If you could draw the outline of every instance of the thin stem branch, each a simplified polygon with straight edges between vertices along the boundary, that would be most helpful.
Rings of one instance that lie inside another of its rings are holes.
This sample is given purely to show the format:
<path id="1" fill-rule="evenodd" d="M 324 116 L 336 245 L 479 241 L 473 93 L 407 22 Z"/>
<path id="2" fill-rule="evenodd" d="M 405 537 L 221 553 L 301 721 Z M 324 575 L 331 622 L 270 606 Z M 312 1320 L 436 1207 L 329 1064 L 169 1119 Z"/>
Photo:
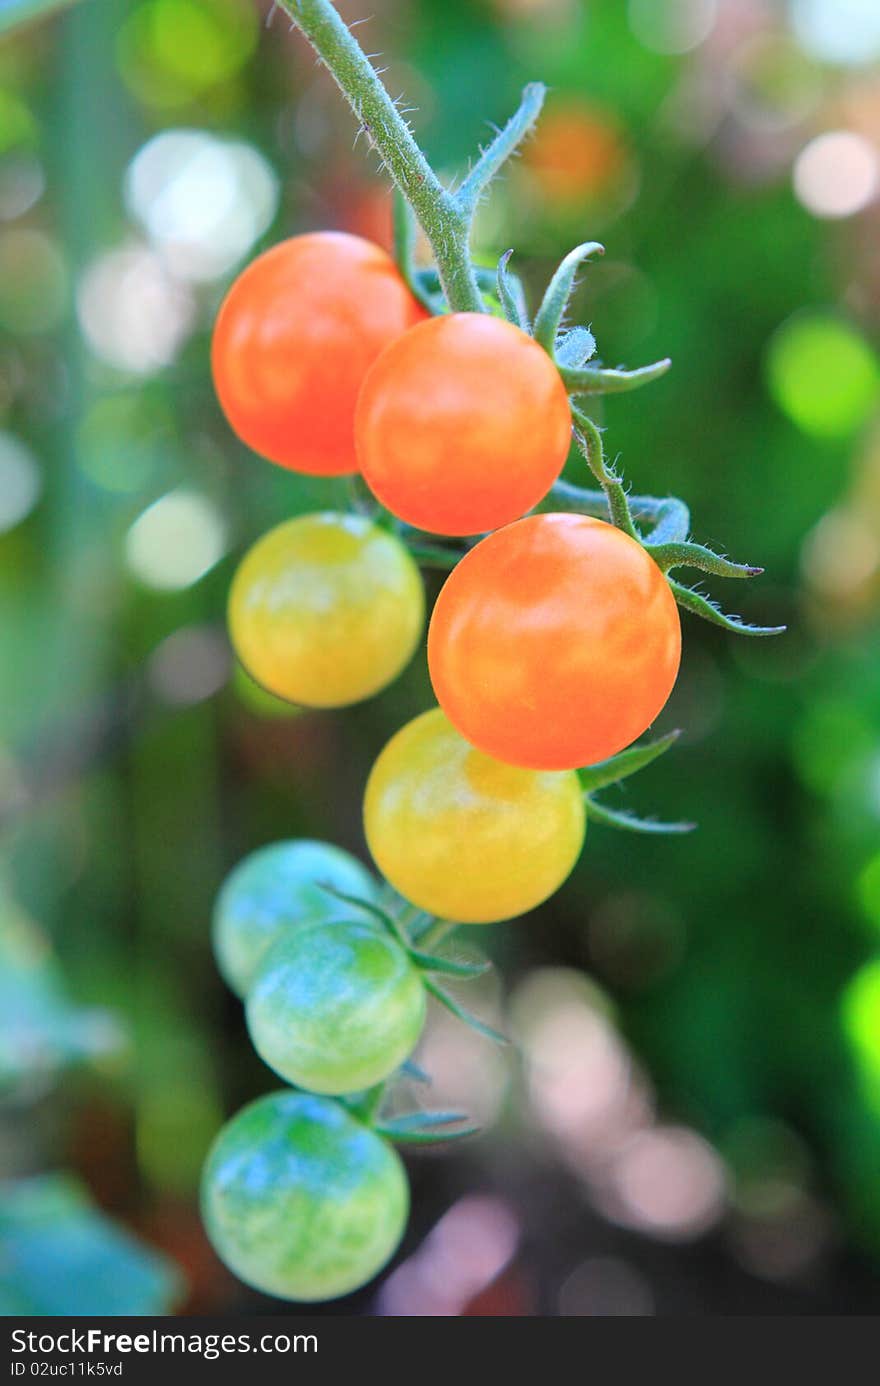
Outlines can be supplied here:
<path id="1" fill-rule="evenodd" d="M 471 219 L 483 192 L 502 166 L 532 129 L 540 114 L 546 94 L 545 84 L 534 82 L 524 88 L 519 108 L 487 147 L 459 188 L 456 197 L 456 202 L 465 216 Z"/>
<path id="2" fill-rule="evenodd" d="M 455 197 L 440 183 L 375 70 L 330 0 L 278 0 L 279 6 L 301 30 L 321 58 L 348 101 L 356 117 L 378 151 L 394 181 L 409 202 L 431 245 L 448 302 L 453 311 L 485 311 L 468 253 L 469 218 Z"/>
<path id="3" fill-rule="evenodd" d="M 619 477 L 607 467 L 600 431 L 588 415 L 573 406 L 572 413 L 575 423 L 575 432 L 587 463 L 606 495 L 611 522 L 632 538 L 640 542 L 631 514 L 625 489 Z"/>

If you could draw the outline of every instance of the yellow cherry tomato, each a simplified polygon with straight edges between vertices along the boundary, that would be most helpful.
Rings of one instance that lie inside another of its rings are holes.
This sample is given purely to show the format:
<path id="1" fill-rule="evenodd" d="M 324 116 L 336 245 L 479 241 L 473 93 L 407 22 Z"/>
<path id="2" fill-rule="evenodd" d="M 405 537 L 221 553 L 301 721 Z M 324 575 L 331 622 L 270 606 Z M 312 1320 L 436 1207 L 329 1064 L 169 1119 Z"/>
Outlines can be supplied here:
<path id="1" fill-rule="evenodd" d="M 297 704 L 313 707 L 337 707 L 357 702 L 379 692 L 399 674 L 414 652 L 424 625 L 424 588 L 417 566 L 404 546 L 392 535 L 359 516 L 324 512 L 297 517 L 271 530 L 250 549 L 234 576 L 229 598 L 229 629 L 235 652 L 249 674 L 268 691 Z"/>
<path id="2" fill-rule="evenodd" d="M 581 852 L 586 824 L 582 791 L 575 771 L 535 771 L 504 764 L 469 746 L 438 708 L 408 722 L 388 743 L 373 766 L 365 793 L 364 818 L 368 846 L 383 875 L 408 901 L 433 914 L 465 923 L 488 923 L 516 916 L 538 905 L 563 883 Z"/>

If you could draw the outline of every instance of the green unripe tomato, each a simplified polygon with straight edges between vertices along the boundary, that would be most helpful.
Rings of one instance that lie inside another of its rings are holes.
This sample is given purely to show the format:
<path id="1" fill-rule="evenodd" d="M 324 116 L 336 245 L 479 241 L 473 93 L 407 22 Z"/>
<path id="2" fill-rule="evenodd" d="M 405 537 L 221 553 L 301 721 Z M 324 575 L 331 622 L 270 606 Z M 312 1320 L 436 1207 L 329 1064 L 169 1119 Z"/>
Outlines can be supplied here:
<path id="1" fill-rule="evenodd" d="M 261 1291 L 287 1300 L 316 1301 L 335 1298 L 357 1289 L 376 1275 L 395 1251 L 405 1227 L 409 1205 L 408 1179 L 395 1149 L 333 1100 L 287 1090 L 265 1096 L 245 1107 L 219 1132 L 202 1171 L 201 1208 L 208 1236 L 220 1259 L 242 1280 Z"/>
<path id="2" fill-rule="evenodd" d="M 316 1093 L 340 1095 L 355 1092 L 382 1081 L 407 1059 L 419 1039 L 426 1015 L 426 992 L 419 973 L 401 946 L 388 934 L 366 922 L 342 919 L 308 924 L 283 934 L 265 955 L 256 972 L 246 1003 L 247 1025 L 256 1050 L 269 1066 L 294 1085 Z"/>
<path id="3" fill-rule="evenodd" d="M 352 855 L 332 845 L 305 839 L 278 842 L 259 849 L 244 858 L 227 877 L 216 901 L 213 919 L 213 945 L 218 967 L 230 987 L 240 996 L 246 995 L 261 957 L 284 929 L 289 926 L 339 913 L 339 903 L 320 887 L 325 885 L 359 898 L 376 901 L 380 889 L 374 876 Z"/>

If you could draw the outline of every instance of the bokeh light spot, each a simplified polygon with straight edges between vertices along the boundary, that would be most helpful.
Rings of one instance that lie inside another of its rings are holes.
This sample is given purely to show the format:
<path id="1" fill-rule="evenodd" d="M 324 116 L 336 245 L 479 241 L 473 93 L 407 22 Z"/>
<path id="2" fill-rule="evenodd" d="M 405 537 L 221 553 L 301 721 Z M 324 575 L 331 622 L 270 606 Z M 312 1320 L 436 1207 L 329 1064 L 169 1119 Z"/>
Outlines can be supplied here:
<path id="1" fill-rule="evenodd" d="M 49 331 L 58 326 L 67 308 L 68 276 L 64 258 L 56 242 L 43 232 L 23 227 L 5 231 L 0 238 L 0 324 L 19 334 L 38 334 Z"/>
<path id="2" fill-rule="evenodd" d="M 245 143 L 218 139 L 205 131 L 180 129 L 162 132 L 142 147 L 128 168 L 125 191 L 129 211 L 175 274 L 191 281 L 210 281 L 228 272 L 244 257 L 273 220 L 278 204 L 278 181 L 271 167 L 258 151 Z"/>
<path id="3" fill-rule="evenodd" d="M 173 417 L 164 401 L 127 391 L 97 399 L 85 414 L 76 433 L 76 458 L 81 471 L 94 483 L 110 493 L 131 494 L 141 490 L 154 479 L 168 456 L 173 436 Z"/>
<path id="4" fill-rule="evenodd" d="M 875 0 L 790 0 L 791 19 L 795 34 L 805 51 L 815 58 L 833 64 L 857 66 L 871 64 L 880 54 L 880 7 Z"/>
<path id="5" fill-rule="evenodd" d="M 29 448 L 13 435 L 3 432 L 0 436 L 0 534 L 12 529 L 28 516 L 39 498 L 42 488 L 42 480 L 39 466 Z"/>
<path id="6" fill-rule="evenodd" d="M 629 0 L 628 9 L 629 24 L 635 37 L 646 47 L 661 54 L 673 55 L 685 53 L 695 48 L 707 38 L 714 27 L 718 11 L 718 0 Z"/>
<path id="7" fill-rule="evenodd" d="M 871 1082 L 874 1093 L 880 1105 L 880 959 L 873 959 L 859 969 L 846 986 L 841 1000 L 841 1014 L 844 1031 L 865 1077 Z"/>
<path id="8" fill-rule="evenodd" d="M 871 527 L 857 514 L 841 509 L 825 514 L 803 540 L 801 555 L 801 565 L 804 576 L 817 593 L 832 598 L 844 598 L 857 591 L 875 575 L 880 564 L 880 539 Z"/>
<path id="9" fill-rule="evenodd" d="M 130 571 L 143 585 L 159 590 L 171 591 L 188 587 L 205 575 L 223 556 L 227 543 L 226 525 L 213 503 L 206 497 L 195 492 L 181 489 L 169 493 L 155 502 L 142 513 L 130 528 L 126 541 L 126 557 Z"/>
<path id="10" fill-rule="evenodd" d="M 206 700 L 215 695 L 227 682 L 231 665 L 231 655 L 227 642 L 217 630 L 203 626 L 181 628 L 169 636 L 157 647 L 150 658 L 147 674 L 151 684 L 158 696 L 169 705 L 190 706 Z"/>
<path id="11" fill-rule="evenodd" d="M 172 361 L 193 325 L 194 307 L 186 288 L 172 278 L 158 256 L 144 247 L 134 246 L 104 253 L 88 267 L 80 282 L 77 294 L 77 311 L 83 333 L 95 354 L 109 364 L 122 370 L 141 375 L 151 374 Z"/>
<path id="12" fill-rule="evenodd" d="M 872 202 L 880 189 L 880 159 L 875 148 L 864 136 L 854 132 L 842 130 L 827 132 L 810 141 L 797 157 L 793 170 L 793 184 L 796 195 L 803 206 L 818 217 L 833 219 L 843 218 L 860 212 Z"/>
<path id="13" fill-rule="evenodd" d="M 869 344 L 853 326 L 831 314 L 801 313 L 783 323 L 771 340 L 766 358 L 766 375 L 770 392 L 779 407 L 805 432 L 823 438 L 846 438 L 865 422 L 880 400 L 880 371 L 876 357 Z"/>
<path id="14" fill-rule="evenodd" d="M 259 30 L 258 10 L 246 0 L 148 0 L 131 14 L 119 33 L 118 60 L 124 81 L 141 100 L 158 107 L 172 107 L 186 104 L 219 83 L 228 80 L 245 64 L 256 46 Z"/>
<path id="15" fill-rule="evenodd" d="M 38 130 L 30 110 L 18 95 L 5 88 L 0 88 L 0 155 L 18 147 L 34 144 Z"/>

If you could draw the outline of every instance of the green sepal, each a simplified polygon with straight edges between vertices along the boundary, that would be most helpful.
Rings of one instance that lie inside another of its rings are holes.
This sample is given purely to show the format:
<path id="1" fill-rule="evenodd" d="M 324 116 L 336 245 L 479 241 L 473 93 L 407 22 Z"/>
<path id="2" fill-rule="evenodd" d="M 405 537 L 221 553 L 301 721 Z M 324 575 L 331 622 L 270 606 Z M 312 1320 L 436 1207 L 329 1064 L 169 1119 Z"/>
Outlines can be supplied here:
<path id="1" fill-rule="evenodd" d="M 458 551 L 437 545 L 413 543 L 404 540 L 407 550 L 419 566 L 449 570 L 453 569 L 464 555 L 463 551 Z"/>
<path id="2" fill-rule="evenodd" d="M 507 1037 L 474 1015 L 451 996 L 430 977 L 426 975 L 423 979 L 425 987 L 436 1000 L 460 1020 L 478 1033 L 500 1045 L 507 1045 L 511 1042 Z"/>
<path id="3" fill-rule="evenodd" d="M 665 358 L 647 366 L 633 370 L 605 369 L 598 367 L 569 368 L 560 365 L 560 373 L 569 393 L 576 395 L 596 395 L 624 393 L 641 387 L 663 376 L 671 366 L 671 359 Z"/>
<path id="4" fill-rule="evenodd" d="M 443 974 L 462 979 L 471 979 L 484 975 L 491 967 L 491 963 L 487 961 L 476 963 L 459 962 L 454 960 L 425 953 L 410 947 L 409 952 L 410 957 L 414 963 L 426 972 Z"/>
<path id="5" fill-rule="evenodd" d="M 373 902 L 367 901 L 351 895 L 323 883 L 318 883 L 320 889 L 337 900 L 348 905 L 361 910 L 379 921 L 403 948 L 408 951 L 409 945 L 398 923 L 389 912 Z"/>
<path id="6" fill-rule="evenodd" d="M 393 190 L 393 241 L 394 257 L 401 275 L 412 293 L 427 311 L 433 314 L 438 312 L 437 294 L 429 290 L 415 268 L 414 257 L 416 234 L 416 223 L 414 213 L 396 184 Z M 441 288 L 438 277 L 437 289 Z"/>
<path id="7" fill-rule="evenodd" d="M 725 578 L 748 578 L 760 575 L 765 570 L 752 565 L 738 564 L 703 545 L 690 541 L 654 542 L 653 538 L 644 544 L 647 551 L 664 572 L 679 567 L 691 567 Z"/>
<path id="8" fill-rule="evenodd" d="M 402 1076 L 423 1084 L 430 1086 L 433 1081 L 430 1074 L 428 1073 L 412 1060 L 410 1059 L 403 1062 L 400 1066 L 399 1071 Z"/>
<path id="9" fill-rule="evenodd" d="M 520 281 L 510 274 L 507 267 L 514 250 L 510 249 L 501 255 L 497 266 L 495 290 L 507 320 L 525 332 L 531 331 Z"/>
<path id="10" fill-rule="evenodd" d="M 626 811 L 611 809 L 597 802 L 589 796 L 585 796 L 585 808 L 588 819 L 604 826 L 643 834 L 658 835 L 683 834 L 693 831 L 697 825 L 689 822 L 667 823 L 652 819 L 643 819 Z"/>
<path id="11" fill-rule="evenodd" d="M 636 773 L 657 759 L 673 746 L 681 734 L 679 730 L 675 730 L 654 741 L 627 749 L 606 760 L 579 770 L 578 775 L 582 788 L 588 793 L 604 788 Z"/>
<path id="12" fill-rule="evenodd" d="M 442 1129 L 468 1120 L 467 1113 L 438 1111 L 409 1113 L 386 1119 L 375 1125 L 373 1129 L 379 1134 L 395 1142 L 413 1144 L 424 1144 L 461 1139 L 478 1133 L 480 1128 L 474 1125 L 464 1126 L 451 1131 Z"/>
<path id="13" fill-rule="evenodd" d="M 535 339 L 549 354 L 553 355 L 560 325 L 573 289 L 576 274 L 584 260 L 593 254 L 604 255 L 604 248 L 599 242 L 587 242 L 576 247 L 565 256 L 549 282 L 534 322 L 533 333 Z"/>
<path id="14" fill-rule="evenodd" d="M 708 621 L 734 633 L 757 637 L 764 637 L 780 634 L 785 631 L 786 626 L 765 627 L 747 624 L 738 617 L 726 615 L 716 604 L 702 594 L 669 578 L 666 578 L 679 606 Z"/>
<path id="15" fill-rule="evenodd" d="M 571 368 L 581 367 L 595 354 L 597 347 L 596 340 L 592 332 L 587 327 L 577 326 L 565 333 L 556 343 L 555 358 L 558 365 Z"/>
<path id="16" fill-rule="evenodd" d="M 495 137 L 486 148 L 482 149 L 478 158 L 453 197 L 455 204 L 470 223 L 480 199 L 491 181 L 533 127 L 540 113 L 548 88 L 541 82 L 531 82 L 523 89 L 520 104 L 503 128 L 497 130 Z"/>

